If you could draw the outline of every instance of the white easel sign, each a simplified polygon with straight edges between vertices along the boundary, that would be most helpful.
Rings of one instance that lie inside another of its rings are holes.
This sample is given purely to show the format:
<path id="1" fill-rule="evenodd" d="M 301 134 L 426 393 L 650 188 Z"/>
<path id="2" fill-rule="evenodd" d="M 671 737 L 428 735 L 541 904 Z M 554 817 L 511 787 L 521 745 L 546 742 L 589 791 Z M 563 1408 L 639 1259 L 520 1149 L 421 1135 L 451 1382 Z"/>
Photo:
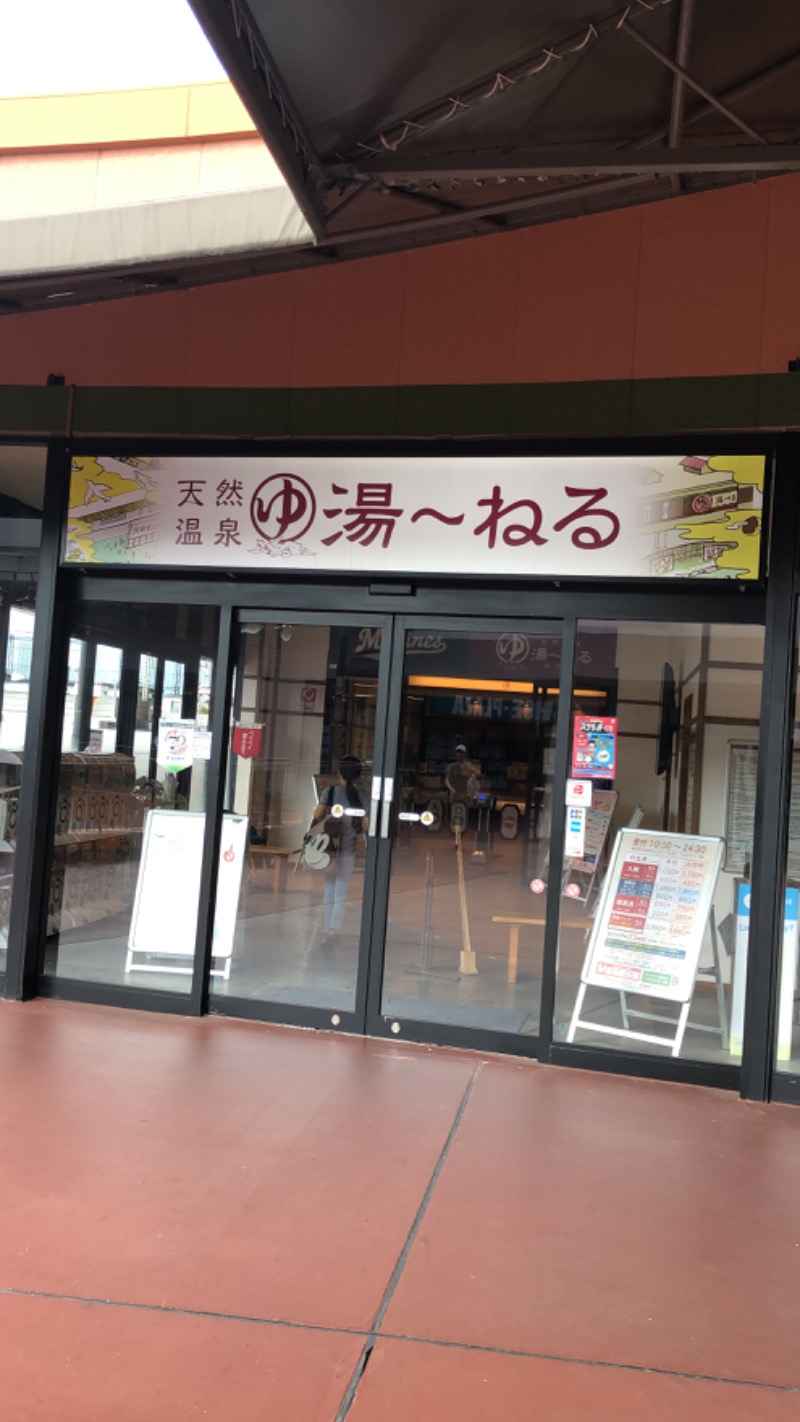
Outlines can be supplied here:
<path id="1" fill-rule="evenodd" d="M 568 1036 L 571 1043 L 578 1027 L 671 1046 L 675 1056 L 679 1055 L 698 969 L 699 958 L 723 853 L 723 840 L 717 837 L 690 836 L 627 828 L 618 832 L 581 975 L 581 982 Z M 675 1040 L 633 1031 L 628 1027 L 615 1027 L 579 1017 L 586 992 L 592 986 L 674 1002 L 681 1005 Z"/>

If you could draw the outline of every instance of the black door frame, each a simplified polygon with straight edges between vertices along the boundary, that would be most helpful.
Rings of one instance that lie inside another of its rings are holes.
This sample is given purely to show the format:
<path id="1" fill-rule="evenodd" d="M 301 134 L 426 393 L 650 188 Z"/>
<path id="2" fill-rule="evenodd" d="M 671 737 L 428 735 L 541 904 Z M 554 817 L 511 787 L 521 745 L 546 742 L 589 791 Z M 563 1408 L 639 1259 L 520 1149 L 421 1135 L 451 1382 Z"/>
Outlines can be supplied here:
<path id="1" fill-rule="evenodd" d="M 774 1000 L 779 962 L 782 915 L 782 866 L 786 844 L 797 644 L 797 605 L 800 586 L 797 546 L 800 529 L 800 437 L 789 433 L 772 438 L 694 434 L 686 437 L 552 441 L 464 441 L 449 443 L 447 452 L 490 455 L 495 452 L 539 454 L 683 452 L 687 446 L 773 454 L 776 469 L 771 502 L 771 563 L 767 586 L 738 586 L 698 596 L 696 586 L 608 585 L 588 586 L 524 583 L 531 617 L 591 615 L 593 619 L 751 622 L 766 628 L 753 876 L 753 900 L 742 1095 L 800 1100 L 800 1080 L 774 1072 Z M 67 604 L 73 602 L 210 601 L 222 609 L 220 634 L 233 606 L 256 605 L 265 597 L 289 611 L 322 601 L 326 610 L 388 612 L 408 610 L 436 616 L 463 613 L 474 596 L 483 614 L 503 616 L 512 597 L 518 610 L 522 588 L 490 579 L 424 577 L 412 585 L 375 580 L 271 580 L 158 573 L 147 577 L 116 574 L 113 569 L 81 571 L 59 565 L 70 456 L 68 441 L 54 438 L 49 447 L 31 683 L 31 708 L 27 737 L 5 989 L 7 996 L 24 998 L 41 989 L 36 976 L 46 908 L 58 763 L 58 736 L 66 671 Z M 440 442 L 379 440 L 347 449 L 340 441 L 244 444 L 169 440 L 169 449 L 185 454 L 284 452 L 342 453 L 441 452 Z M 547 1059 L 573 1062 L 601 1069 L 694 1080 L 680 1069 L 691 1064 L 606 1052 L 594 1056 L 580 1048 L 551 1045 Z M 165 995 L 126 989 L 94 993 L 85 985 L 64 983 L 54 995 L 173 1011 L 185 1008 Z M 113 440 L 122 452 L 163 453 L 166 440 Z"/>

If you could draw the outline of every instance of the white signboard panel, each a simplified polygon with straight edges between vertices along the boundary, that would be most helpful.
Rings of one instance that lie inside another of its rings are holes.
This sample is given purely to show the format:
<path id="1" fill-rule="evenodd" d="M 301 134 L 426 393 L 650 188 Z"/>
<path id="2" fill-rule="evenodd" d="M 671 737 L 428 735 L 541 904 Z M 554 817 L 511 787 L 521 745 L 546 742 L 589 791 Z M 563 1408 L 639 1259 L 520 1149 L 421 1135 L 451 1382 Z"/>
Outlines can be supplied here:
<path id="1" fill-rule="evenodd" d="M 754 579 L 759 576 L 765 457 L 669 455 L 581 457 L 504 456 L 146 457 L 117 458 L 100 454 L 74 459 L 64 557 L 68 563 L 288 571 L 435 572 L 537 576 Z"/>
<path id="2" fill-rule="evenodd" d="M 126 972 L 134 970 L 165 971 L 148 962 L 134 961 L 134 956 L 149 955 L 159 958 L 193 958 L 197 923 L 205 814 L 157 809 L 149 812 L 145 821 L 142 852 L 130 928 Z M 231 959 L 242 872 L 247 849 L 248 822 L 245 816 L 223 815 L 212 953 L 214 959 Z M 166 971 L 192 972 L 191 967 L 175 967 Z"/>
<path id="3" fill-rule="evenodd" d="M 691 1000 L 701 948 L 723 852 L 723 841 L 716 837 L 687 836 L 627 828 L 618 832 L 581 976 L 582 983 L 686 1004 Z"/>

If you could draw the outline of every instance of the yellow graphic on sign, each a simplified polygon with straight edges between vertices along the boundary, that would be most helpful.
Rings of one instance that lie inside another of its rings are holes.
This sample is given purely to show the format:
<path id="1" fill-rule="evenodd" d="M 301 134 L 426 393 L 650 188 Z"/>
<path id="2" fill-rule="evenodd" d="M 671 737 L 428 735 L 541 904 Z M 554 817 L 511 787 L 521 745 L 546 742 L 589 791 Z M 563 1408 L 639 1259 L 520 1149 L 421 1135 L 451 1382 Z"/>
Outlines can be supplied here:
<path id="1" fill-rule="evenodd" d="M 64 561 L 68 562 L 105 564 L 130 561 L 130 549 L 136 546 L 136 528 L 146 528 L 147 521 L 157 510 L 154 481 L 149 472 L 155 461 L 141 457 L 97 460 L 89 456 L 72 459 L 69 513 Z"/>
<path id="2" fill-rule="evenodd" d="M 651 576 L 749 580 L 759 577 L 766 461 L 763 455 L 688 456 L 674 461 L 667 472 L 654 470 L 642 508 L 642 521 L 653 540 L 652 549 L 642 570 Z"/>

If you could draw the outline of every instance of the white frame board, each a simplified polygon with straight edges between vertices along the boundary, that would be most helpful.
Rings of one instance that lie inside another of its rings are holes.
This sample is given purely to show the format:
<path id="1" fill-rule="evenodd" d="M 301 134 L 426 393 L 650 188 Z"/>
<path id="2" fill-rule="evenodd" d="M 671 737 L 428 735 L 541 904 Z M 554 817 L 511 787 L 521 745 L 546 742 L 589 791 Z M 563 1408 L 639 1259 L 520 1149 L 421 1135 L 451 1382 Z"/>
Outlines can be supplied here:
<path id="1" fill-rule="evenodd" d="M 205 813 L 156 809 L 149 811 L 145 820 L 140 863 L 129 933 L 125 972 L 142 971 L 191 974 L 193 969 L 205 821 Z M 244 816 L 223 814 L 212 948 L 212 975 L 229 979 L 242 872 L 248 849 L 248 819 Z M 153 963 L 153 959 L 190 958 L 191 966 Z M 223 967 L 213 967 L 214 961 L 223 961 Z"/>
<path id="2" fill-rule="evenodd" d="M 577 1028 L 671 1046 L 674 1057 L 680 1054 L 705 933 L 724 852 L 724 842 L 721 837 L 684 835 L 627 827 L 617 833 L 581 973 L 581 982 L 567 1038 L 572 1043 Z M 580 1019 L 583 1000 L 589 986 L 649 997 L 681 1005 L 675 1040 Z"/>

